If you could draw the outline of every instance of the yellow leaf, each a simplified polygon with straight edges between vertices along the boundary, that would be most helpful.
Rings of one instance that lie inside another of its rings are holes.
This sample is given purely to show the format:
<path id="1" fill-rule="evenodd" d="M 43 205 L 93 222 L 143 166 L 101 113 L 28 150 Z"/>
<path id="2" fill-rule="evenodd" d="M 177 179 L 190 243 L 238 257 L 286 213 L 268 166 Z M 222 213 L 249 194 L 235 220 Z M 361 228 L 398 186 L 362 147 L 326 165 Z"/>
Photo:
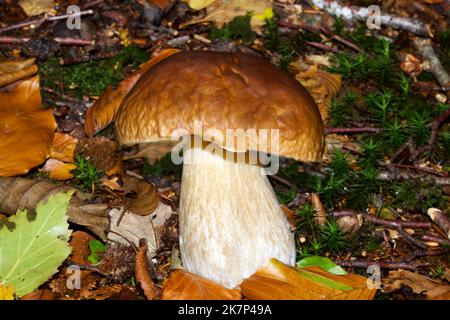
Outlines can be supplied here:
<path id="1" fill-rule="evenodd" d="M 14 300 L 14 293 L 15 291 L 12 285 L 3 286 L 1 283 L 0 285 L 0 300 Z"/>
<path id="2" fill-rule="evenodd" d="M 206 7 L 215 1 L 217 0 L 185 0 L 185 2 L 187 2 L 192 9 L 196 10 L 200 10 Z"/>
<path id="3" fill-rule="evenodd" d="M 22 60 L 4 61 L 0 62 L 0 87 L 6 85 L 10 84 L 14 82 L 32 75 L 36 74 L 38 70 L 37 66 L 34 63 L 35 58 L 29 58 L 31 59 Z"/>
<path id="4" fill-rule="evenodd" d="M 43 168 L 38 171 L 43 172 L 44 172 L 48 173 L 50 178 L 54 180 L 67 180 L 73 178 L 73 174 L 70 172 L 73 170 L 77 167 L 75 164 L 69 163 L 65 163 L 59 160 L 53 159 L 48 159 L 45 164 Z"/>
<path id="5" fill-rule="evenodd" d="M 27 173 L 32 168 L 44 162 L 49 156 L 54 134 L 56 123 L 51 109 L 44 109 L 41 105 L 41 99 L 39 87 L 39 76 L 34 77 L 23 81 L 13 88 L 4 88 L 0 93 L 0 176 L 13 176 Z"/>
<path id="6" fill-rule="evenodd" d="M 341 300 L 372 300 L 376 292 L 376 289 L 367 289 L 367 279 L 361 276 L 352 274 L 342 275 L 335 275 L 322 270 L 318 267 L 308 267 L 303 269 L 299 269 L 288 266 L 275 259 L 271 259 L 254 274 L 241 283 L 241 292 L 244 297 L 251 300 Z M 342 290 L 337 289 L 339 286 Z"/>
<path id="7" fill-rule="evenodd" d="M 170 276 L 164 281 L 162 292 L 162 300 L 240 300 L 241 296 L 238 290 L 228 289 L 219 284 L 195 274 L 182 269 L 178 269 L 171 272 Z"/>
<path id="8" fill-rule="evenodd" d="M 19 4 L 25 12 L 29 17 L 38 15 L 44 13 L 51 14 L 49 15 L 54 15 L 56 11 L 55 11 L 54 7 L 55 5 L 54 0 L 19 0 Z"/>
<path id="9" fill-rule="evenodd" d="M 232 20 L 237 16 L 243 16 L 250 12 L 252 15 L 250 24 L 253 30 L 261 34 L 261 29 L 266 18 L 270 18 L 273 16 L 272 5 L 272 0 L 218 0 L 207 5 L 206 9 L 207 13 L 205 17 L 200 19 L 196 19 L 184 25 L 213 21 L 219 27 L 221 27 Z"/>

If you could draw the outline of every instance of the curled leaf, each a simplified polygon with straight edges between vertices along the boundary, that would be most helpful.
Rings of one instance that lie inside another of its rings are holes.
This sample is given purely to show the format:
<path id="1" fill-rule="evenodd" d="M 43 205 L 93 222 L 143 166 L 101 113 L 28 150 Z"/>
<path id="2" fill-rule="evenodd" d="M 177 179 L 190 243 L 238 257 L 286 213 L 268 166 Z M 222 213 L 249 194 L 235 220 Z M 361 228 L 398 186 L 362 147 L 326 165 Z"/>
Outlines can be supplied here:
<path id="1" fill-rule="evenodd" d="M 195 274 L 182 269 L 177 269 L 172 271 L 169 277 L 165 281 L 163 285 L 162 298 L 164 300 L 241 300 L 241 295 L 238 290 L 228 289 L 219 284 Z"/>
<path id="2" fill-rule="evenodd" d="M 41 98 L 39 88 L 39 77 L 35 76 L 18 84 L 15 88 L 0 92 L 0 176 L 11 176 L 25 174 L 32 168 L 44 162 L 49 156 L 54 134 L 56 123 L 51 110 L 46 110 L 41 107 Z"/>
<path id="3" fill-rule="evenodd" d="M 153 185 L 143 180 L 127 176 L 125 180 L 125 197 L 126 205 L 127 209 L 135 214 L 140 215 L 148 215 L 155 211 L 159 204 L 159 197 L 158 193 Z"/>
<path id="4" fill-rule="evenodd" d="M 310 267 L 313 266 L 317 266 L 326 271 L 336 275 L 346 275 L 347 273 L 343 268 L 337 265 L 328 258 L 324 257 L 316 256 L 311 256 L 303 259 L 297 262 L 297 267 L 302 268 Z"/>
<path id="5" fill-rule="evenodd" d="M 147 244 L 145 239 L 141 239 L 139 248 L 137 252 L 136 257 L 135 272 L 136 278 L 144 292 L 145 295 L 148 300 L 154 300 L 158 296 L 159 292 L 153 281 L 151 277 L 150 272 L 149 266 L 147 258 Z"/>
<path id="6" fill-rule="evenodd" d="M 37 73 L 38 69 L 34 62 L 35 58 L 29 58 L 31 59 L 22 60 L 6 61 L 0 62 L 0 87 L 7 85 L 19 80 L 33 75 Z"/>
<path id="7" fill-rule="evenodd" d="M 49 177 L 54 180 L 67 180 L 73 178 L 72 170 L 76 169 L 77 166 L 75 164 L 62 162 L 62 161 L 54 159 L 48 159 L 43 167 L 38 171 L 48 173 Z"/>
<path id="8" fill-rule="evenodd" d="M 74 162 L 74 157 L 75 149 L 79 140 L 69 135 L 56 132 L 54 136 L 50 157 L 54 159 L 60 160 L 66 162 Z"/>

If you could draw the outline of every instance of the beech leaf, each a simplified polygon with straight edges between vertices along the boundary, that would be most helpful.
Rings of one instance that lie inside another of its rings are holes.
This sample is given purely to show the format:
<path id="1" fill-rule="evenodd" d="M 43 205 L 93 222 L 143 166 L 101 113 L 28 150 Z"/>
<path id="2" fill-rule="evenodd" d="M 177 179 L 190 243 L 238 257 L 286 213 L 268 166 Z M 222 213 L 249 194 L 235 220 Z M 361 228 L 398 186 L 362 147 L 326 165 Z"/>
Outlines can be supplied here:
<path id="1" fill-rule="evenodd" d="M 162 296 L 162 300 L 240 300 L 241 296 L 239 290 L 228 289 L 217 283 L 183 269 L 177 269 L 172 271 L 169 277 L 165 281 L 163 285 Z"/>
<path id="2" fill-rule="evenodd" d="M 297 262 L 297 267 L 302 268 L 304 268 L 312 266 L 317 266 L 326 271 L 336 275 L 346 275 L 347 273 L 343 268 L 337 265 L 328 258 L 324 257 L 316 256 L 311 256 L 303 259 Z"/>
<path id="3" fill-rule="evenodd" d="M 28 212 L 23 210 L 8 218 L 7 223 L 13 228 L 4 227 L 0 229 L 0 285 L 12 285 L 16 291 L 16 295 L 20 297 L 31 292 L 57 272 L 59 266 L 69 256 L 71 249 L 68 243 L 71 233 L 68 226 L 66 211 L 73 191 L 65 193 L 59 193 L 49 197 L 47 203 L 40 202 L 36 207 L 36 213 Z"/>

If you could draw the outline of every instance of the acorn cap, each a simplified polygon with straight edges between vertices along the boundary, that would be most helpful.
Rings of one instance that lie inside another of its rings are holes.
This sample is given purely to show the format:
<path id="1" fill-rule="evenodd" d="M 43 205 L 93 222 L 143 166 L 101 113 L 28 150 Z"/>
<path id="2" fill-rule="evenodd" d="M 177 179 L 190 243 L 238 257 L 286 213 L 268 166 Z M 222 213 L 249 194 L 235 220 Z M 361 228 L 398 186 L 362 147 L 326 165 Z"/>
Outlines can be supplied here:
<path id="1" fill-rule="evenodd" d="M 116 119 L 116 131 L 121 144 L 132 144 L 165 141 L 169 140 L 175 130 L 182 129 L 193 135 L 195 123 L 201 121 L 203 133 L 213 128 L 225 138 L 227 134 L 227 129 L 242 130 L 267 130 L 268 140 L 257 139 L 250 135 L 244 145 L 238 146 L 228 139 L 221 139 L 216 136 L 212 140 L 225 149 L 238 152 L 247 151 L 262 151 L 302 161 L 320 161 L 324 146 L 324 131 L 323 124 L 318 108 L 313 99 L 304 87 L 289 74 L 278 69 L 266 60 L 248 54 L 199 51 L 176 53 L 161 61 L 145 73 L 123 101 Z M 278 129 L 279 149 L 275 152 L 271 149 L 272 129 Z"/>

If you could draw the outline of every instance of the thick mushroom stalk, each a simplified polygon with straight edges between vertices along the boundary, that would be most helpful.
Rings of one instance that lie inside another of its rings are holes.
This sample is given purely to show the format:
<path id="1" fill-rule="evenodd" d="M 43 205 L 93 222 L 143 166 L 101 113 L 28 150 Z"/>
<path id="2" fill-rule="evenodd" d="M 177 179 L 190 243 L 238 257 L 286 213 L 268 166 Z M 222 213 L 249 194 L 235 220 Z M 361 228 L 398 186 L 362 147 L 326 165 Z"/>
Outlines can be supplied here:
<path id="1" fill-rule="evenodd" d="M 294 240 L 287 220 L 278 202 L 266 175 L 261 174 L 260 167 L 256 165 L 228 161 L 221 156 L 194 146 L 184 151 L 184 158 L 191 160 L 183 164 L 182 182 L 180 204 L 180 250 L 184 266 L 188 270 L 213 280 L 229 288 L 236 287 L 244 279 L 250 276 L 270 258 L 276 258 L 287 264 L 294 265 L 296 252 Z"/>

